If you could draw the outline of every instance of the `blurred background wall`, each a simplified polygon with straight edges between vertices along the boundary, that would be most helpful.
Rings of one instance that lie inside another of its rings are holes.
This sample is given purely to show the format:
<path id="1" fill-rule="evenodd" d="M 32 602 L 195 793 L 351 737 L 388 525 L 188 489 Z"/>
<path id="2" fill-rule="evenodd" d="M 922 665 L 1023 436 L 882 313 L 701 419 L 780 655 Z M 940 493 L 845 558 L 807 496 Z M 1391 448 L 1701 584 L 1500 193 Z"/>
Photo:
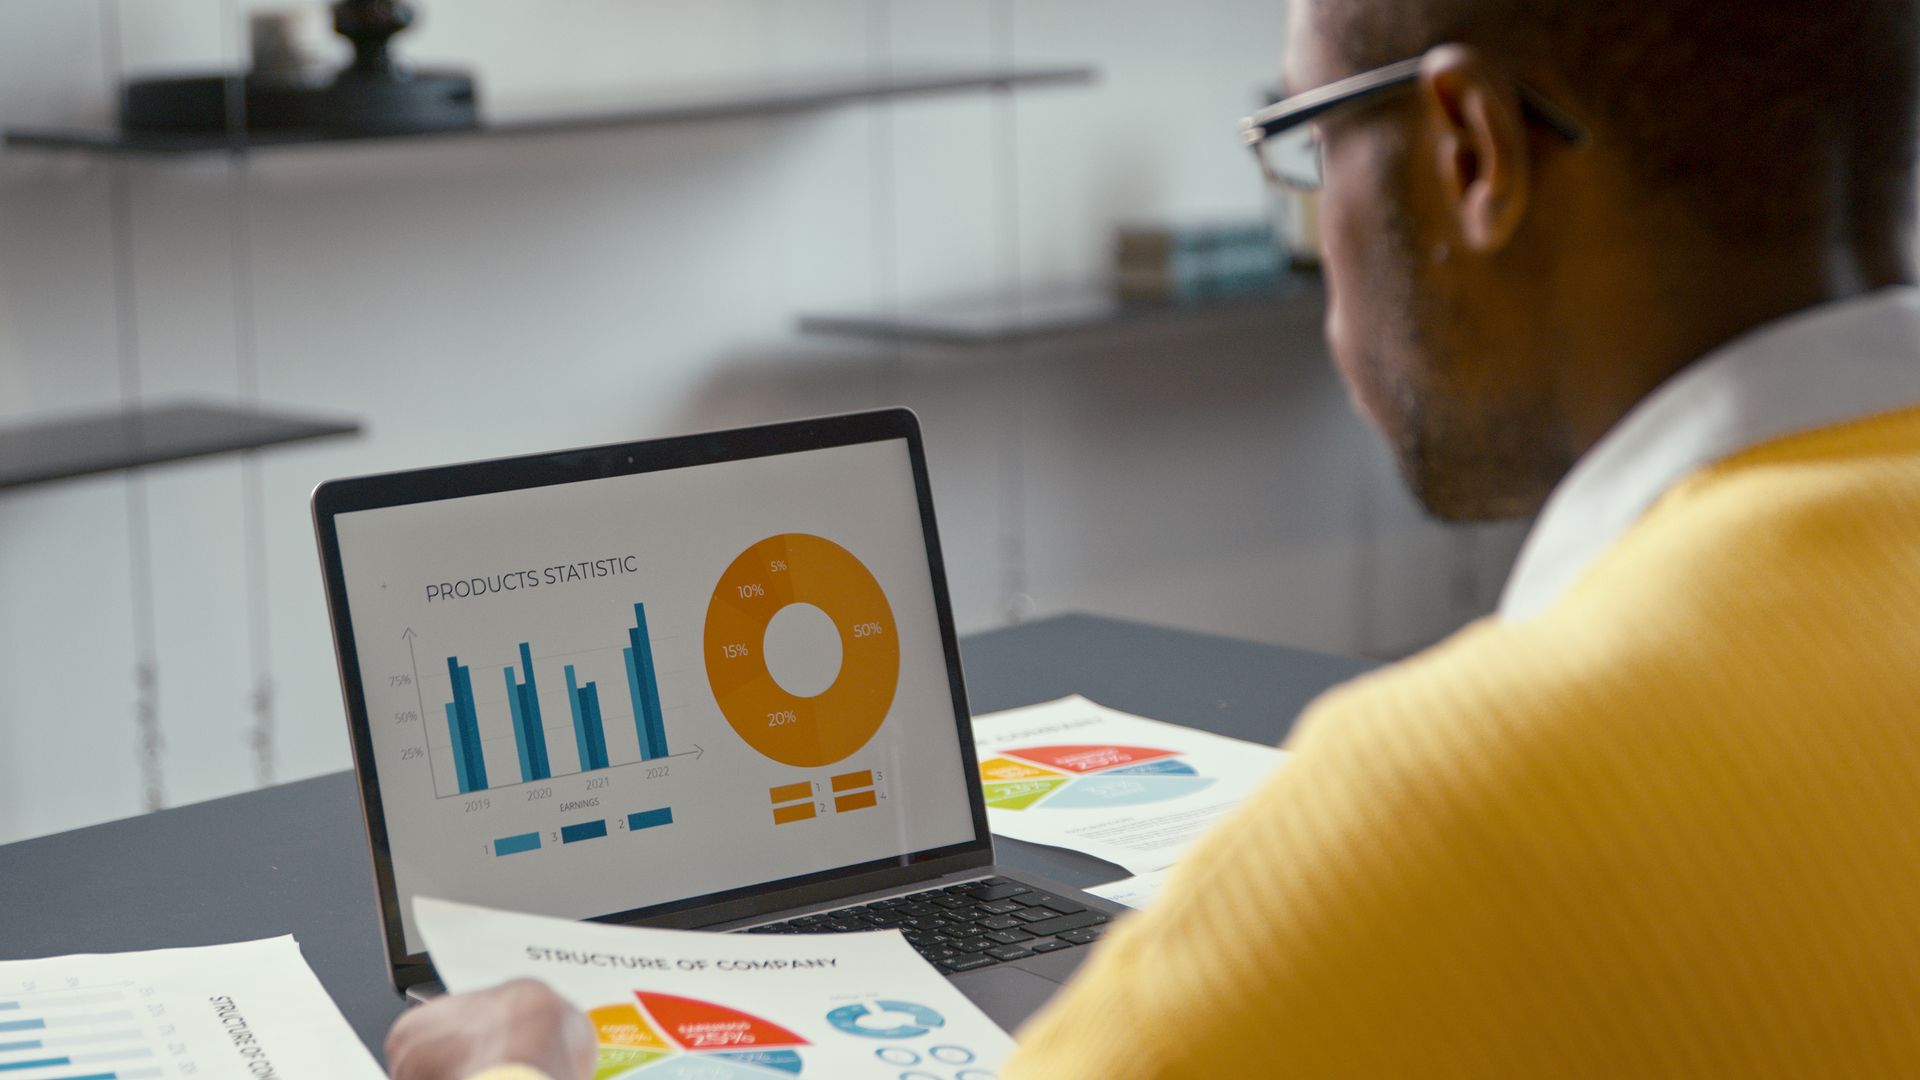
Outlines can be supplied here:
<path id="1" fill-rule="evenodd" d="M 476 68 L 487 106 L 530 110 L 773 75 L 1068 61 L 1098 68 L 1093 84 L 860 103 L 800 115 L 508 139 L 399 140 L 159 159 L 12 150 L 0 155 L 0 426 L 177 397 L 261 402 L 361 420 L 363 435 L 0 492 L 0 842 L 140 812 L 151 779 L 168 805 L 339 769 L 350 764 L 306 502 L 314 484 L 335 476 L 898 403 L 921 411 L 961 631 L 1059 611 L 1095 611 L 1336 652 L 1400 655 L 1490 608 L 1522 532 L 1518 526 L 1451 530 L 1421 520 L 1327 366 L 1312 285 L 1286 308 L 1118 327 L 999 348 L 860 342 L 798 334 L 802 312 L 905 309 L 957 296 L 1018 298 L 1103 277 L 1118 223 L 1257 218 L 1266 196 L 1232 129 L 1277 70 L 1287 12 L 1274 0 L 945 0 L 427 0 L 402 53 Z M 108 125 L 122 74 L 244 64 L 245 19 L 254 6 L 227 0 L 0 0 L 0 125 Z M 162 737 L 143 747 L 142 715 Z"/>

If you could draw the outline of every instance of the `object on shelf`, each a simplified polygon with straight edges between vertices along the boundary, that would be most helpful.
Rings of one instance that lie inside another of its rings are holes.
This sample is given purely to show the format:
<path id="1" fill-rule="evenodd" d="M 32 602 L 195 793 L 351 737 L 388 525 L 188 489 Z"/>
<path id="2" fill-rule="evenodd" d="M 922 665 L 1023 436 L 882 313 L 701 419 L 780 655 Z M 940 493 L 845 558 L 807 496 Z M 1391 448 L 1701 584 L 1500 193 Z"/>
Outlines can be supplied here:
<path id="1" fill-rule="evenodd" d="M 538 135 L 770 116 L 803 112 L 872 99 L 1092 82 L 1096 70 L 1082 65 L 909 71 L 884 75 L 815 75 L 662 90 L 616 102 L 581 103 L 569 109 L 524 109 L 508 111 L 490 105 L 487 117 L 474 126 L 458 129 L 340 133 L 294 130 L 247 132 L 238 147 L 249 149 L 385 137 Z M 70 149 L 109 154 L 138 153 L 175 154 L 231 150 L 237 145 L 223 133 L 105 131 L 81 129 L 7 129 L 6 146 L 18 149 Z"/>
<path id="2" fill-rule="evenodd" d="M 309 439 L 357 433 L 362 429 L 358 421 L 308 416 L 229 404 L 191 402 L 137 409 L 79 415 L 0 428 L 0 489 Z"/>
<path id="3" fill-rule="evenodd" d="M 323 137 L 407 134 L 473 129 L 479 122 L 474 80 L 468 73 L 445 70 L 412 70 L 392 56 L 391 39 L 414 23 L 417 12 L 408 0 L 339 0 L 331 6 L 334 30 L 354 44 L 354 61 L 335 74 L 316 74 L 289 54 L 285 19 L 278 34 L 269 29 L 273 20 L 257 21 L 251 25 L 256 51 L 253 71 L 128 80 L 122 100 L 121 127 L 128 135 L 191 135 L 240 138 L 266 133 L 295 133 Z"/>
<path id="4" fill-rule="evenodd" d="M 1115 286 L 1120 299 L 1129 302 L 1181 303 L 1274 291 L 1284 276 L 1287 261 L 1269 223 L 1257 220 L 1219 224 L 1122 226 L 1117 235 Z"/>
<path id="5" fill-rule="evenodd" d="M 1110 286 L 1090 286 L 1037 291 L 1012 303 L 1003 298 L 978 298 L 954 301 L 887 314 L 817 314 L 800 316 L 799 329 L 803 333 L 903 342 L 968 346 L 993 345 L 1119 327 L 1211 318 L 1264 310 L 1294 296 L 1317 296 L 1309 275 L 1292 275 L 1275 278 L 1266 289 L 1212 296 L 1183 303 L 1121 300 Z"/>

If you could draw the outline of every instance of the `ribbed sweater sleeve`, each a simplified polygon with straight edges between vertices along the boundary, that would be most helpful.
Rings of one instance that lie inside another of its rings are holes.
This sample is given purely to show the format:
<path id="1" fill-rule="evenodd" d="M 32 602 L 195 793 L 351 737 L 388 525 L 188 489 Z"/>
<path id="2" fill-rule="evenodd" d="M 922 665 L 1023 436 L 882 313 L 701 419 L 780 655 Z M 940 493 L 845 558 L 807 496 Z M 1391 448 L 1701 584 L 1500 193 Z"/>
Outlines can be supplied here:
<path id="1" fill-rule="evenodd" d="M 1063 995 L 1025 1030 L 1007 1080 L 1269 1076 L 1703 1076 L 1920 1075 L 1920 537 L 1920 413 L 1905 412 L 1772 443 L 1694 475 L 1669 494 L 1544 617 L 1519 625 L 1482 622 L 1421 657 L 1333 692 L 1301 721 L 1289 765 L 1187 858 L 1151 910 L 1124 919 Z"/>

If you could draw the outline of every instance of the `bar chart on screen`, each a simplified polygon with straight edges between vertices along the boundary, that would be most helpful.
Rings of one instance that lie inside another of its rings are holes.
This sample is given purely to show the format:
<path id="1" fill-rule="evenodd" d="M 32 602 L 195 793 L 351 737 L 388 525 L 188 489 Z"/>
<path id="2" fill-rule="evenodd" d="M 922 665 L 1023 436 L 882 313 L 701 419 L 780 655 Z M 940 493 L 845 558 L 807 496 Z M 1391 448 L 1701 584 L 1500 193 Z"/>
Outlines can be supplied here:
<path id="1" fill-rule="evenodd" d="M 701 755 L 698 745 L 670 743 L 655 636 L 650 630 L 646 604 L 635 602 L 622 636 L 600 635 L 600 640 L 553 643 L 532 638 L 518 642 L 512 654 L 485 658 L 415 636 L 408 639 L 413 670 L 390 679 L 390 689 L 412 692 L 397 699 L 392 723 L 403 729 L 417 730 L 419 737 L 395 748 L 400 762 L 424 763 L 437 798 L 450 799 L 517 786 Z"/>

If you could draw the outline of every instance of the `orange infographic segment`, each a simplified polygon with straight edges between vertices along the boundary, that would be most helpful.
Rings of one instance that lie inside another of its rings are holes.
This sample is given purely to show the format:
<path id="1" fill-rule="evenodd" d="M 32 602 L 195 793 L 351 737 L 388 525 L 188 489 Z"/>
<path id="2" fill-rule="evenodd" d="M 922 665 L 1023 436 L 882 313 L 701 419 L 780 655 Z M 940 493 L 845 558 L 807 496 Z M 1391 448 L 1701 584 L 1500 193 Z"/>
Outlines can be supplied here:
<path id="1" fill-rule="evenodd" d="M 870 808 L 877 804 L 876 792 L 870 790 L 844 795 L 836 796 L 834 801 L 836 813 L 844 813 L 861 809 Z"/>
<path id="2" fill-rule="evenodd" d="M 812 785 L 807 782 L 798 782 L 774 787 L 770 789 L 770 802 L 781 803 L 812 798 Z"/>
<path id="3" fill-rule="evenodd" d="M 815 818 L 815 806 L 811 801 L 787 806 L 781 806 L 773 808 L 773 817 L 776 824 L 783 824 Z"/>
<path id="4" fill-rule="evenodd" d="M 771 536 L 746 549 L 722 574 L 710 601 L 704 629 L 704 662 L 712 691 L 724 717 L 745 742 L 771 760 L 801 768 L 830 766 L 865 747 L 887 717 L 899 682 L 900 656 L 896 625 L 888 600 L 870 571 L 844 547 L 817 535 L 794 533 Z M 781 687 L 768 669 L 764 654 L 765 632 L 776 613 L 795 602 L 813 605 L 830 618 L 841 640 L 841 666 L 833 682 L 819 695 L 799 698 Z"/>
<path id="5" fill-rule="evenodd" d="M 833 791 L 840 792 L 873 786 L 874 782 L 872 773 L 869 769 L 856 772 L 838 775 L 831 777 L 831 784 Z"/>
<path id="6" fill-rule="evenodd" d="M 1030 764 L 1002 757 L 991 759 L 981 763 L 980 770 L 983 781 L 990 782 L 1019 780 L 1040 777 L 1056 777 L 1063 774 Z"/>
<path id="7" fill-rule="evenodd" d="M 635 994 L 650 1015 L 663 1027 L 672 1039 L 688 1050 L 746 1047 L 787 1047 L 808 1045 L 804 1038 L 776 1023 L 720 1004 L 655 992 L 639 991 Z"/>
<path id="8" fill-rule="evenodd" d="M 633 1005 L 613 1005 L 592 1010 L 589 1015 L 598 1033 L 598 1042 L 602 1045 L 640 1049 L 671 1050 L 670 1046 Z"/>
<path id="9" fill-rule="evenodd" d="M 1017 751 L 1020 757 L 1077 773 L 1085 773 L 1121 765 L 1173 756 L 1173 751 L 1155 748 L 1102 745 L 1059 745 L 1023 748 Z"/>

